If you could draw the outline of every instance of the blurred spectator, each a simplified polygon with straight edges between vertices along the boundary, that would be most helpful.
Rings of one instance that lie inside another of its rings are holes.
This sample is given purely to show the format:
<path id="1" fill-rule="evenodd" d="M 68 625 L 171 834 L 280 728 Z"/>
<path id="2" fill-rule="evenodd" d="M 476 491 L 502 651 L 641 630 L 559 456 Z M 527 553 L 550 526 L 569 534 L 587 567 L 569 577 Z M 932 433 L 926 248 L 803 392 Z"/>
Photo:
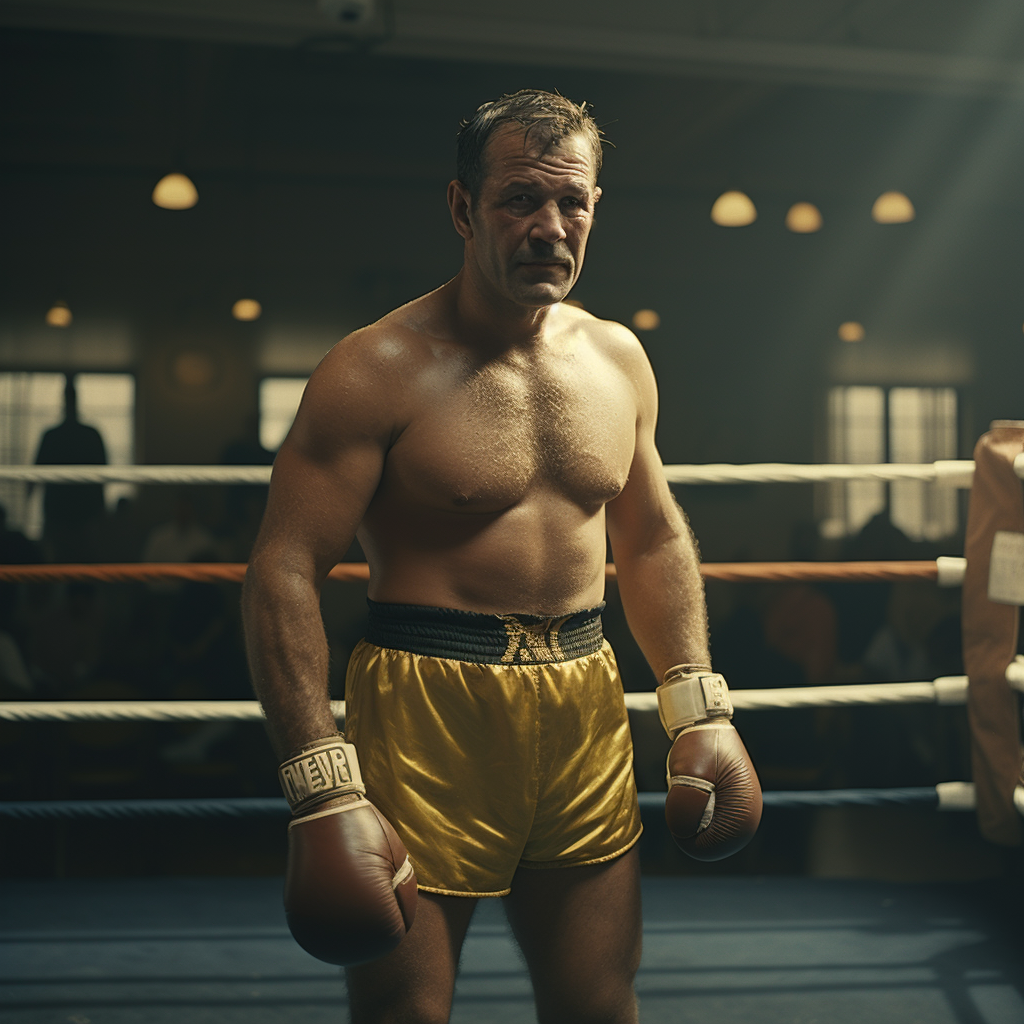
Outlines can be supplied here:
<path id="1" fill-rule="evenodd" d="M 12 687 L 22 695 L 32 689 L 32 680 L 24 658 L 20 641 L 21 627 L 19 620 L 19 607 L 23 587 L 16 583 L 0 582 L 0 694 Z M 7 565 L 34 564 L 42 561 L 42 549 L 19 531 L 10 529 L 7 524 L 7 508 L 0 504 L 0 564 Z"/>
<path id="2" fill-rule="evenodd" d="M 225 527 L 231 537 L 234 557 L 241 561 L 247 559 L 259 528 L 267 498 L 268 486 L 259 484 L 232 484 L 227 487 L 225 495 Z M 259 417 L 254 414 L 246 419 L 242 436 L 226 445 L 221 455 L 221 464 L 227 466 L 271 466 L 276 455 L 262 445 L 259 435 Z"/>
<path id="3" fill-rule="evenodd" d="M 61 601 L 38 621 L 33 628 L 30 643 L 30 655 L 33 675 L 46 690 L 58 696 L 68 695 L 92 680 L 101 657 L 104 617 L 95 584 L 88 582 L 70 582 Z"/>
<path id="4" fill-rule="evenodd" d="M 177 491 L 172 519 L 153 528 L 146 540 L 142 554 L 142 561 L 153 563 L 183 563 L 200 560 L 199 555 L 209 556 L 208 560 L 216 560 L 215 545 L 212 535 L 198 520 L 193 501 L 187 489 Z M 163 580 L 150 584 L 152 590 L 157 593 L 172 594 L 182 590 L 182 581 Z"/>
<path id="5" fill-rule="evenodd" d="M 248 674 L 235 617 L 222 585 L 187 581 L 177 596 L 169 614 L 166 654 L 162 668 L 170 696 L 174 699 L 206 700 L 247 698 L 251 695 Z M 208 760 L 212 748 L 236 732 L 235 722 L 201 722 L 178 729 L 179 739 L 161 749 L 160 756 L 170 762 L 199 763 Z"/>
<path id="6" fill-rule="evenodd" d="M 99 484 L 45 484 L 43 503 L 43 543 L 49 560 L 57 562 L 79 562 L 91 560 L 94 556 L 95 533 L 105 510 L 103 486 Z M 65 412 L 63 421 L 45 432 L 41 440 L 35 460 L 35 465 L 105 465 L 107 461 L 105 445 L 98 430 L 79 421 L 77 413 L 77 396 L 73 375 L 67 374 L 65 388 Z"/>
<path id="7" fill-rule="evenodd" d="M 136 512 L 135 502 L 127 496 L 122 496 L 111 513 L 104 517 L 99 527 L 97 538 L 97 556 L 103 562 L 119 564 L 138 562 L 143 542 L 142 533 Z"/>
<path id="8" fill-rule="evenodd" d="M 839 624 L 838 645 L 838 660 L 856 675 L 856 667 L 862 665 L 866 650 L 885 623 L 892 586 L 890 582 L 835 582 L 823 587 L 836 606 Z M 843 546 L 839 557 L 844 561 L 899 561 L 920 557 L 913 542 L 891 522 L 887 511 L 882 511 L 870 519 L 856 536 L 849 539 Z"/>
<path id="9" fill-rule="evenodd" d="M 824 685 L 833 681 L 836 665 L 837 637 L 838 632 L 836 610 L 830 599 L 819 588 L 806 584 L 789 584 L 778 589 L 763 613 L 762 624 L 764 639 L 767 647 L 799 666 L 803 674 L 803 682 L 812 685 Z"/>
<path id="10" fill-rule="evenodd" d="M 886 619 L 874 635 L 862 659 L 866 678 L 875 681 L 929 680 L 940 674 L 957 674 L 944 672 L 959 659 L 959 623 L 957 613 L 958 594 L 938 588 L 933 581 L 908 579 L 893 584 L 886 611 Z"/>

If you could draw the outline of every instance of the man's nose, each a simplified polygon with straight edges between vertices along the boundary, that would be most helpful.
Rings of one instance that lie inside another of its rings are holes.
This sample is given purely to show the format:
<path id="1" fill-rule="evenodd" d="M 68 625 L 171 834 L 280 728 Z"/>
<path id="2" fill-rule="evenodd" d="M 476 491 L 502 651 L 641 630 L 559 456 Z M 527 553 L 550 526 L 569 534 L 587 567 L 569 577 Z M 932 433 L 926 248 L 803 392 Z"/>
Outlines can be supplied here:
<path id="1" fill-rule="evenodd" d="M 532 239 L 544 241 L 551 244 L 563 240 L 567 237 L 558 203 L 553 200 L 542 206 L 536 211 L 530 233 Z"/>

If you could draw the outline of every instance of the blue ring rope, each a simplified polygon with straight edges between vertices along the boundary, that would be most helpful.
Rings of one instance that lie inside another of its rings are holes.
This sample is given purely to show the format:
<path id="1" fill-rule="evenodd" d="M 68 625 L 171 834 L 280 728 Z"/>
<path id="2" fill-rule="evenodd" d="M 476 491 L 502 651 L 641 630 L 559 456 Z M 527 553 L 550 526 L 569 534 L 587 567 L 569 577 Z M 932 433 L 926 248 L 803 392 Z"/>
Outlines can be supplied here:
<path id="1" fill-rule="evenodd" d="M 21 801 L 0 802 L 0 817 L 23 819 L 93 818 L 100 819 L 130 819 L 160 817 L 204 818 L 283 817 L 289 815 L 289 807 L 284 798 L 221 798 Z"/>
<path id="2" fill-rule="evenodd" d="M 838 789 L 815 791 L 772 791 L 763 793 L 763 803 L 766 808 L 781 809 L 845 806 L 868 806 L 913 805 L 937 808 L 940 803 L 936 787 L 904 787 L 888 789 Z M 641 808 L 660 808 L 664 806 L 665 794 L 658 792 L 639 793 Z"/>
<path id="3" fill-rule="evenodd" d="M 205 818 L 284 817 L 289 814 L 288 804 L 283 798 L 245 797 L 237 798 L 10 801 L 0 802 L 0 818 L 33 819 L 87 818 L 120 820 L 159 817 Z M 763 794 L 765 807 L 783 809 L 834 806 L 870 806 L 909 805 L 938 807 L 938 795 L 935 787 L 906 787 L 891 789 L 840 789 L 817 791 L 774 791 Z M 644 792 L 639 794 L 641 809 L 662 809 L 666 795 L 661 792 Z"/>

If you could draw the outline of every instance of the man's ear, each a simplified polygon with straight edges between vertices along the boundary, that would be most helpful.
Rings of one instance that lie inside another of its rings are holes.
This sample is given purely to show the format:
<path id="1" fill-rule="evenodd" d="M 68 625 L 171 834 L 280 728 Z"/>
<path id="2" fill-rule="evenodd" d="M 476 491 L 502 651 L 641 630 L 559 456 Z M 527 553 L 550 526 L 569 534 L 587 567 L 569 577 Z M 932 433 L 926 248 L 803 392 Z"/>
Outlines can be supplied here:
<path id="1" fill-rule="evenodd" d="M 473 231 L 470 219 L 471 197 L 465 185 L 460 180 L 452 180 L 448 187 L 447 197 L 451 215 L 456 230 L 466 241 L 473 237 Z"/>
<path id="2" fill-rule="evenodd" d="M 595 187 L 593 197 L 593 201 L 595 206 L 600 200 L 604 191 L 599 187 Z"/>

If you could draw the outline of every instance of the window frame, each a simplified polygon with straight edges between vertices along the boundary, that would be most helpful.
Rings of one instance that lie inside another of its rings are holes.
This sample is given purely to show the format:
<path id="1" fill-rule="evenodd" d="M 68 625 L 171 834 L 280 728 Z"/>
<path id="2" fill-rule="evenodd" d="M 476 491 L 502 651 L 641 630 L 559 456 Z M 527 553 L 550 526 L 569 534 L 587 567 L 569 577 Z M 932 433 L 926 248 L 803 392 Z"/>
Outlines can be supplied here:
<path id="1" fill-rule="evenodd" d="M 815 514 L 820 533 L 828 539 L 839 540 L 855 536 L 873 515 L 884 514 L 890 522 L 914 541 L 932 542 L 956 535 L 962 527 L 963 513 L 955 490 L 933 482 L 908 480 L 904 481 L 833 481 L 817 485 L 815 496 Z M 849 382 L 830 384 L 824 394 L 824 423 L 825 463 L 830 464 L 871 464 L 852 462 L 848 456 L 840 459 L 833 456 L 836 447 L 833 396 L 838 392 L 858 388 L 872 388 L 881 391 L 881 463 L 891 465 L 918 463 L 893 462 L 893 392 L 903 389 L 932 393 L 937 399 L 944 391 L 952 396 L 954 411 L 943 423 L 943 427 L 952 429 L 952 448 L 948 453 L 935 455 L 924 462 L 958 458 L 962 447 L 965 409 L 962 389 L 954 384 L 915 384 L 901 381 L 890 383 Z M 850 504 L 867 504 L 862 497 L 853 501 L 851 496 L 874 491 L 879 496 L 874 510 L 867 520 L 856 522 L 849 515 Z M 916 528 L 910 521 L 913 517 L 904 511 L 914 503 L 934 508 L 940 502 L 943 507 L 935 514 L 919 516 Z"/>

